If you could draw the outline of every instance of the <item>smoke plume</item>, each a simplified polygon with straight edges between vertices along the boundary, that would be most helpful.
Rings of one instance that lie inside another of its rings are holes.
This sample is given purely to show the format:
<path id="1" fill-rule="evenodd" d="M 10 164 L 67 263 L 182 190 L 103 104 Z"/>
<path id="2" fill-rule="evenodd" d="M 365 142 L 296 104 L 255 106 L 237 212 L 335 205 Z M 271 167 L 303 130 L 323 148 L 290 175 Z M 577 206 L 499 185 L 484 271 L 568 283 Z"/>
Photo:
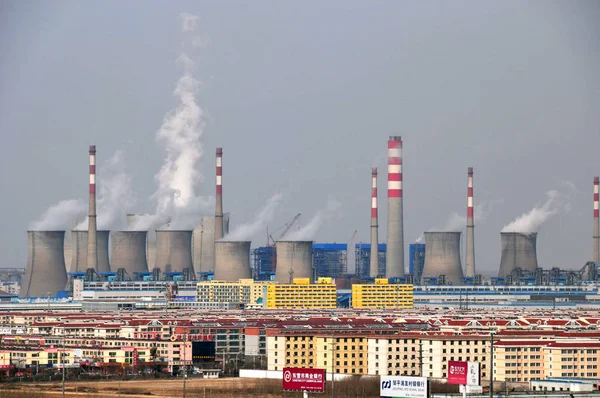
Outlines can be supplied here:
<path id="1" fill-rule="evenodd" d="M 445 224 L 442 228 L 433 228 L 428 231 L 451 232 L 459 232 L 466 228 L 467 217 L 454 212 L 448 218 Z M 495 206 L 503 202 L 500 198 L 499 200 L 488 201 L 484 201 L 474 206 L 474 220 L 475 224 L 486 222 L 485 221 Z M 417 240 L 418 244 L 423 238 L 422 234 Z"/>
<path id="2" fill-rule="evenodd" d="M 325 222 L 329 220 L 334 216 L 341 206 L 340 202 L 330 199 L 328 202 L 326 209 L 318 211 L 312 219 L 303 227 L 286 235 L 286 240 L 311 240 L 315 238 L 316 233 L 323 224 Z"/>
<path id="3" fill-rule="evenodd" d="M 529 233 L 538 232 L 545 222 L 552 217 L 562 212 L 567 212 L 570 210 L 571 206 L 569 199 L 569 194 L 562 193 L 556 190 L 551 190 L 546 193 L 547 198 L 545 202 L 537 205 L 528 212 L 523 214 L 503 228 L 501 232 L 510 232 Z"/>
<path id="4" fill-rule="evenodd" d="M 123 227 L 123 216 L 135 203 L 134 195 L 131 188 L 132 180 L 125 170 L 124 153 L 119 150 L 105 163 L 102 164 L 98 171 L 98 179 L 97 186 L 98 190 L 97 205 L 97 227 L 99 230 L 120 229 Z M 88 218 L 86 217 L 84 221 L 77 225 L 74 229 L 79 230 L 88 230 Z"/>
<path id="5" fill-rule="evenodd" d="M 183 68 L 183 73 L 176 86 L 174 93 L 178 100 L 178 105 L 164 116 L 162 125 L 156 134 L 157 143 L 166 151 L 163 165 L 155 177 L 157 184 L 157 189 L 153 197 L 157 202 L 155 215 L 139 225 L 135 226 L 136 230 L 159 224 L 170 218 L 169 229 L 191 229 L 201 218 L 201 213 L 210 211 L 210 204 L 214 203 L 214 199 L 198 197 L 195 191 L 196 185 L 204 180 L 202 174 L 198 167 L 199 162 L 203 155 L 203 146 L 201 140 L 203 136 L 205 126 L 203 109 L 197 104 L 197 96 L 200 83 L 193 75 L 194 62 L 186 50 L 196 46 L 202 42 L 195 34 L 199 17 L 189 14 L 181 14 L 182 23 L 181 27 L 185 40 L 182 51 L 176 62 Z"/>
<path id="6" fill-rule="evenodd" d="M 272 221 L 275 212 L 281 201 L 282 195 L 278 193 L 271 197 L 260 211 L 256 214 L 254 218 L 250 223 L 242 224 L 237 227 L 229 234 L 222 239 L 226 241 L 240 241 L 249 240 L 259 232 L 265 229 L 268 223 Z"/>
<path id="7" fill-rule="evenodd" d="M 71 228 L 74 223 L 86 216 L 89 207 L 82 201 L 77 199 L 71 199 L 69 200 L 63 200 L 47 209 L 38 220 L 32 223 L 29 228 L 31 230 L 41 231 L 56 230 L 67 230 Z"/>

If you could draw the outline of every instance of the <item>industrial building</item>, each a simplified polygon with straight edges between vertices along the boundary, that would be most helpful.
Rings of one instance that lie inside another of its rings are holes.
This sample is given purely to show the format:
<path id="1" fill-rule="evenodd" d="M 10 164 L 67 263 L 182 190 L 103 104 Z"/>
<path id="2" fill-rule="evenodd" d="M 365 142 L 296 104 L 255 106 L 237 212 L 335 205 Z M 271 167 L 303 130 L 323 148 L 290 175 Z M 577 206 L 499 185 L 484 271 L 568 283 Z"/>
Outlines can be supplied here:
<path id="1" fill-rule="evenodd" d="M 375 284 L 352 284 L 352 308 L 393 308 L 397 309 L 404 308 L 413 308 L 414 304 L 413 297 L 413 285 L 409 284 L 390 284 L 388 279 L 375 279 Z"/>
<path id="2" fill-rule="evenodd" d="M 415 243 L 409 245 L 409 274 L 413 276 L 413 280 L 415 284 L 419 284 L 421 279 L 422 274 L 424 265 L 426 245 L 424 244 Z"/>
<path id="3" fill-rule="evenodd" d="M 336 292 L 336 288 L 331 278 L 319 278 L 317 283 L 310 283 L 310 278 L 294 278 L 292 284 L 284 284 L 276 283 L 267 285 L 267 308 L 273 308 L 280 309 L 287 308 L 292 309 L 296 308 L 325 309 L 333 309 L 337 307 Z"/>
<path id="4" fill-rule="evenodd" d="M 275 265 L 276 260 L 275 247 L 273 246 L 266 246 L 264 247 L 258 247 L 251 250 L 251 254 L 253 267 L 253 279 L 261 281 L 272 280 L 274 279 Z"/>
<path id="5" fill-rule="evenodd" d="M 371 245 L 369 244 L 359 243 L 355 245 L 356 276 L 356 277 L 363 280 L 367 280 L 370 276 L 370 261 Z M 379 276 L 386 276 L 386 259 L 387 245 L 384 243 L 379 243 L 378 247 L 379 271 Z"/>
<path id="6" fill-rule="evenodd" d="M 336 278 L 341 277 L 347 274 L 347 244 L 331 243 L 315 243 L 313 246 L 313 266 L 317 277 L 323 277 Z"/>
<path id="7" fill-rule="evenodd" d="M 254 282 L 252 279 L 242 279 L 237 282 L 227 282 L 219 281 L 199 282 L 197 285 L 197 292 L 196 301 L 203 302 L 239 303 L 244 304 L 244 308 L 263 308 L 266 306 L 267 290 L 267 284 Z"/>

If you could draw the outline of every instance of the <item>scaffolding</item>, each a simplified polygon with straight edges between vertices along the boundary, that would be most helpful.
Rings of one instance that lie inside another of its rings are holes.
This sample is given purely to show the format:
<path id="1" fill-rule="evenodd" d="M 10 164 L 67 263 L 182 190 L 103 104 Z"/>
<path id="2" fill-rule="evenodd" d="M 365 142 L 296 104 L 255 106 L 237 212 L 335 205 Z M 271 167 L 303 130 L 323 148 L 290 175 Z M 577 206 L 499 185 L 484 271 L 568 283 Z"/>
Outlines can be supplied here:
<path id="1" fill-rule="evenodd" d="M 313 246 L 313 266 L 316 277 L 329 277 L 336 278 L 344 276 L 347 272 L 347 244 L 329 243 L 315 243 Z"/>
<path id="2" fill-rule="evenodd" d="M 275 266 L 274 262 L 275 256 L 275 246 L 267 246 L 265 247 L 260 247 L 252 249 L 251 253 L 253 265 L 253 276 L 255 280 L 270 280 L 272 275 L 275 271 Z"/>
<path id="3" fill-rule="evenodd" d="M 364 280 L 370 278 L 370 259 L 371 245 L 369 244 L 359 243 L 355 245 L 356 276 L 360 279 Z M 382 243 L 378 244 L 378 273 L 381 277 L 386 275 L 386 253 L 387 245 Z"/>

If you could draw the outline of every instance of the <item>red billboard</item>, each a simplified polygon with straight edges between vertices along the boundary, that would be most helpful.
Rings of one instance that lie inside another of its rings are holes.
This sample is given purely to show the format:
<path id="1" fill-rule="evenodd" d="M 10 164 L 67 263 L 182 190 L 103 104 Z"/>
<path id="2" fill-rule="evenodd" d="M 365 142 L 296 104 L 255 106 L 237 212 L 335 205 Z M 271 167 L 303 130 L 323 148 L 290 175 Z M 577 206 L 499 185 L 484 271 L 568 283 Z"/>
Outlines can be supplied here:
<path id="1" fill-rule="evenodd" d="M 464 361 L 448 361 L 448 376 L 447 380 L 448 384 L 454 384 L 465 385 L 467 384 L 468 366 L 468 362 Z"/>
<path id="2" fill-rule="evenodd" d="M 325 389 L 325 369 L 301 368 L 283 368 L 283 389 L 290 391 L 314 391 L 323 392 Z"/>

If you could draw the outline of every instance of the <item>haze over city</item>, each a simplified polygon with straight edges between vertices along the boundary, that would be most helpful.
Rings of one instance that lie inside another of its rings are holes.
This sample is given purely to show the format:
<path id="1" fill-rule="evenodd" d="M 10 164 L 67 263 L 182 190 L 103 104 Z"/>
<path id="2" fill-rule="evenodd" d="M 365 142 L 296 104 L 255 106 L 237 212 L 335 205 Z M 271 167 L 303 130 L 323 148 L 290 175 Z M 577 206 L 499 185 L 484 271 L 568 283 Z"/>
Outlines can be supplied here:
<path id="1" fill-rule="evenodd" d="M 197 80 L 198 157 L 193 169 L 198 173 L 193 189 L 199 208 L 207 214 L 214 191 L 214 147 L 224 147 L 224 210 L 231 213 L 231 228 L 252 222 L 262 208 L 270 229 L 276 229 L 301 212 L 301 227 L 309 226 L 314 214 L 328 214 L 309 237 L 319 242 L 348 242 L 354 230 L 358 230 L 357 241 L 369 242 L 370 168 L 380 168 L 379 240 L 385 243 L 387 136 L 403 136 L 404 219 L 405 246 L 431 229 L 449 229 L 466 214 L 466 167 L 475 168 L 476 258 L 479 272 L 495 274 L 500 260 L 500 231 L 537 205 L 538 254 L 541 267 L 579 268 L 592 257 L 592 177 L 600 173 L 597 162 L 600 139 L 600 78 L 596 72 L 600 59 L 600 5 L 596 2 L 476 2 L 378 3 L 334 1 L 319 5 L 305 2 L 98 2 L 94 3 L 10 1 L 0 4 L 0 132 L 0 189 L 4 194 L 0 237 L 1 267 L 25 266 L 28 229 L 53 204 L 72 199 L 87 201 L 87 145 L 98 145 L 99 187 L 102 183 L 102 168 L 115 164 L 119 193 L 104 209 L 120 209 L 108 223 L 118 224 L 119 213 L 156 211 L 157 175 L 164 165 L 168 143 L 156 137 L 166 117 L 181 101 L 174 91 L 189 65 L 180 60 L 184 52 L 194 64 L 188 72 Z M 266 229 L 248 228 L 255 247 L 266 243 Z M 196 16 L 194 36 L 181 29 L 181 15 Z"/>

